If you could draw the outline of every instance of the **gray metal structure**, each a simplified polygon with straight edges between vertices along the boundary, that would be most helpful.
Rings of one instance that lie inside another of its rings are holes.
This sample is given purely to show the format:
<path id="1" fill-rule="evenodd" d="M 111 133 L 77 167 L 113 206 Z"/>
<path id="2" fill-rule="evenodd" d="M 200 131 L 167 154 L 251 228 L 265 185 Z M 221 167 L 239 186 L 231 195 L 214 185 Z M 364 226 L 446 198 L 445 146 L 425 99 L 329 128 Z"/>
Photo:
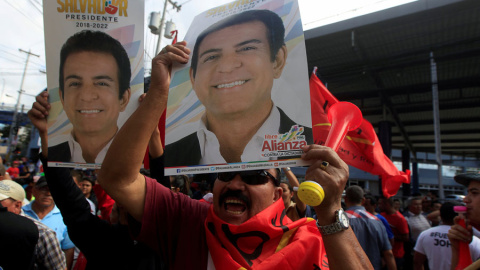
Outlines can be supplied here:
<path id="1" fill-rule="evenodd" d="M 350 101 L 360 108 L 364 116 L 376 129 L 382 120 L 390 121 L 392 128 L 391 146 L 393 150 L 409 149 L 412 162 L 417 162 L 459 166 L 459 171 L 480 166 L 480 2 L 476 0 L 420 0 L 410 3 L 328 25 L 305 31 L 308 63 L 310 72 L 317 65 L 317 75 L 325 83 L 332 94 L 342 101 Z M 444 177 L 431 184 L 430 176 L 421 177 L 423 169 L 419 169 L 419 182 L 421 188 L 426 186 L 439 188 L 439 183 L 456 186 L 452 178 Z M 435 101 L 433 88 L 438 90 L 439 130 L 437 145 L 435 138 L 435 123 L 432 103 Z M 437 83 L 432 82 L 431 53 L 435 62 Z M 392 155 L 394 160 L 401 161 L 401 155 Z M 439 150 L 441 142 L 441 152 L 436 157 L 436 146 Z M 359 180 L 363 177 L 359 171 Z M 385 117 L 384 108 L 388 111 Z M 353 175 L 357 174 L 353 168 Z"/>

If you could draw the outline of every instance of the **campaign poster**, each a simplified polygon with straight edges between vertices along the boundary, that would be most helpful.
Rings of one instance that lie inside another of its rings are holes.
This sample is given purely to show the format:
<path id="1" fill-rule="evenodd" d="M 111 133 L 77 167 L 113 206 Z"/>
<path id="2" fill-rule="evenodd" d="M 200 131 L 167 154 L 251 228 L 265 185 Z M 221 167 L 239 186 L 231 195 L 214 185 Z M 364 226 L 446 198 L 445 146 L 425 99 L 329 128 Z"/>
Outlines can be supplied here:
<path id="1" fill-rule="evenodd" d="M 310 100 L 306 52 L 298 2 L 294 0 L 237 0 L 206 11 L 195 17 L 185 37 L 188 46 L 192 51 L 188 65 L 176 64 L 173 69 L 167 108 L 165 154 L 165 175 L 192 174 L 300 166 L 309 165 L 300 159 L 302 146 L 313 143 L 311 124 Z"/>
<path id="2" fill-rule="evenodd" d="M 99 169 L 106 153 L 117 132 L 138 106 L 138 99 L 144 88 L 144 40 L 144 1 L 118 0 L 62 0 L 52 1 L 43 1 L 44 24 L 47 74 L 47 85 L 51 107 L 48 119 L 48 165 L 54 167 L 63 167 Z"/>

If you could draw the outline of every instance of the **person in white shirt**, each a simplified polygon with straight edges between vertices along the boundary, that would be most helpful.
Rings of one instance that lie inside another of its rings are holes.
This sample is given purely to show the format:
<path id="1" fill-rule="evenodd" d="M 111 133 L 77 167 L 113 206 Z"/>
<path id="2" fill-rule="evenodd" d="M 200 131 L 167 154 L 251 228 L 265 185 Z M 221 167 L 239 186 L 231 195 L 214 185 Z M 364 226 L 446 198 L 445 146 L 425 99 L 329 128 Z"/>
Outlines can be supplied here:
<path id="1" fill-rule="evenodd" d="M 415 197 L 409 200 L 409 210 L 407 214 L 405 214 L 405 218 L 407 219 L 410 229 L 411 238 L 414 243 L 418 240 L 417 239 L 421 232 L 430 228 L 431 226 L 429 222 L 422 213 L 422 199 L 419 197 Z"/>
<path id="2" fill-rule="evenodd" d="M 419 235 L 414 250 L 415 250 L 414 259 L 414 269 L 419 270 L 423 269 L 424 261 L 428 260 L 429 269 L 442 270 L 447 270 L 451 268 L 451 255 L 452 257 L 451 243 L 448 238 L 447 234 L 454 222 L 454 217 L 458 215 L 454 212 L 453 207 L 461 204 L 457 202 L 446 202 L 441 207 L 440 212 L 442 223 L 441 225 L 426 230 Z M 473 240 L 470 244 L 470 249 L 471 255 L 474 260 L 480 258 L 480 239 L 473 237 Z"/>

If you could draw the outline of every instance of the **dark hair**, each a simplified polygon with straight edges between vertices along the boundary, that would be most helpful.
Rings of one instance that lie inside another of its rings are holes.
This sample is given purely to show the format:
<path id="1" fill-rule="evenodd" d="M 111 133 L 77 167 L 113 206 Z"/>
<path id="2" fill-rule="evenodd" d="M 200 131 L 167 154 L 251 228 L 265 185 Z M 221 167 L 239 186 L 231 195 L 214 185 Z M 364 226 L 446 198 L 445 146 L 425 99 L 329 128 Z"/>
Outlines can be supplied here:
<path id="1" fill-rule="evenodd" d="M 458 214 L 453 210 L 454 206 L 458 206 L 462 205 L 461 203 L 453 201 L 448 201 L 443 204 L 440 209 L 440 215 L 443 222 L 447 224 L 453 224 L 454 222 L 453 220 Z"/>
<path id="2" fill-rule="evenodd" d="M 198 36 L 193 50 L 191 66 L 193 73 L 193 77 L 195 78 L 198 60 L 199 48 L 203 40 L 210 34 L 231 26 L 242 24 L 255 21 L 258 21 L 263 23 L 267 29 L 267 39 L 269 43 L 271 61 L 273 62 L 280 48 L 285 44 L 284 41 L 285 30 L 282 19 L 275 13 L 269 10 L 251 10 L 236 14 L 226 18 L 212 25 L 205 30 Z"/>
<path id="3" fill-rule="evenodd" d="M 95 52 L 111 54 L 115 58 L 118 69 L 119 91 L 119 99 L 121 99 L 126 90 L 130 87 L 131 70 L 129 57 L 120 42 L 102 31 L 96 31 L 84 30 L 73 35 L 63 44 L 60 55 L 59 86 L 63 97 L 64 93 L 64 65 L 67 58 L 70 54 L 87 51 L 90 52 Z"/>
<path id="4" fill-rule="evenodd" d="M 389 206 L 393 207 L 394 201 L 395 198 L 393 197 L 385 198 L 387 197 L 382 197 Z"/>
<path id="5" fill-rule="evenodd" d="M 150 169 L 141 168 L 140 171 L 141 174 L 146 176 L 151 177 L 151 173 Z"/>
<path id="6" fill-rule="evenodd" d="M 377 201 L 375 197 L 373 195 L 367 194 L 364 197 L 365 199 L 370 201 L 370 205 L 377 205 Z"/>
<path id="7" fill-rule="evenodd" d="M 89 177 L 85 176 L 78 182 L 83 182 L 87 181 L 91 183 L 92 187 L 95 185 L 95 181 Z"/>
<path id="8" fill-rule="evenodd" d="M 174 188 L 179 188 L 181 193 L 182 193 L 188 196 L 189 194 L 189 187 L 188 176 L 186 175 L 175 175 L 177 176 L 173 176 L 173 178 L 171 181 L 171 187 Z"/>
<path id="9" fill-rule="evenodd" d="M 345 197 L 352 203 L 356 204 L 361 203 L 363 198 L 364 198 L 364 193 L 363 189 L 359 186 L 358 185 L 354 185 L 349 187 L 348 187 L 345 192 Z"/>
<path id="10" fill-rule="evenodd" d="M 280 184 L 283 184 L 287 185 L 287 186 L 291 193 L 295 192 L 294 191 L 293 188 L 289 182 L 287 181 L 281 181 Z"/>

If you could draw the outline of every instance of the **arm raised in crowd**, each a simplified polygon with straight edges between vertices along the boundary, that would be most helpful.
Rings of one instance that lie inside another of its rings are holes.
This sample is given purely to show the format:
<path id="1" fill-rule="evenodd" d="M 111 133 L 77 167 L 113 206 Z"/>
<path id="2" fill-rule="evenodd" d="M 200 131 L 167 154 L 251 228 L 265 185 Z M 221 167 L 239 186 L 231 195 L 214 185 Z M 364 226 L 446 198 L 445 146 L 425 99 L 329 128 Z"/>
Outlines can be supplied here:
<path id="1" fill-rule="evenodd" d="M 342 194 L 349 176 L 348 166 L 331 148 L 318 145 L 311 145 L 303 148 L 304 153 L 302 159 L 313 162 L 306 172 L 305 179 L 312 180 L 320 184 L 323 188 L 326 195 L 323 201 L 320 205 L 314 207 L 318 217 L 317 225 L 324 226 L 334 223 L 336 219 L 335 212 L 341 208 L 341 202 Z M 323 239 L 328 258 L 330 269 L 374 269 L 358 241 L 352 229 L 350 227 L 346 230 L 328 235 L 323 235 Z M 329 165 L 322 170 L 322 161 L 328 161 Z M 345 254 L 348 254 L 348 259 L 345 259 Z"/>
<path id="2" fill-rule="evenodd" d="M 306 209 L 306 204 L 298 198 L 297 191 L 294 191 L 295 200 L 297 211 L 300 217 L 305 217 Z M 288 180 L 290 185 L 294 188 L 295 187 L 299 187 L 299 183 L 297 178 L 291 170 L 286 170 L 288 169 L 283 168 L 283 170 Z"/>
<path id="3" fill-rule="evenodd" d="M 47 91 L 44 91 L 37 96 L 36 97 L 36 102 L 33 102 L 32 109 L 28 111 L 28 116 L 32 123 L 34 127 L 38 130 L 41 142 L 42 157 L 47 158 L 48 156 L 47 118 L 49 114 L 49 111 L 51 107 L 48 100 L 49 95 Z"/>
<path id="4" fill-rule="evenodd" d="M 139 172 L 141 166 L 145 151 L 153 132 L 157 125 L 163 111 L 166 108 L 172 66 L 174 62 L 183 63 L 188 63 L 190 50 L 186 47 L 186 42 L 179 42 L 174 45 L 169 45 L 162 50 L 152 61 L 152 75 L 150 88 L 148 93 L 137 109 L 126 122 L 119 131 L 112 143 L 105 158 L 98 178 L 98 182 L 112 198 L 126 208 L 127 212 L 140 222 L 143 216 L 146 187 L 145 178 Z"/>

